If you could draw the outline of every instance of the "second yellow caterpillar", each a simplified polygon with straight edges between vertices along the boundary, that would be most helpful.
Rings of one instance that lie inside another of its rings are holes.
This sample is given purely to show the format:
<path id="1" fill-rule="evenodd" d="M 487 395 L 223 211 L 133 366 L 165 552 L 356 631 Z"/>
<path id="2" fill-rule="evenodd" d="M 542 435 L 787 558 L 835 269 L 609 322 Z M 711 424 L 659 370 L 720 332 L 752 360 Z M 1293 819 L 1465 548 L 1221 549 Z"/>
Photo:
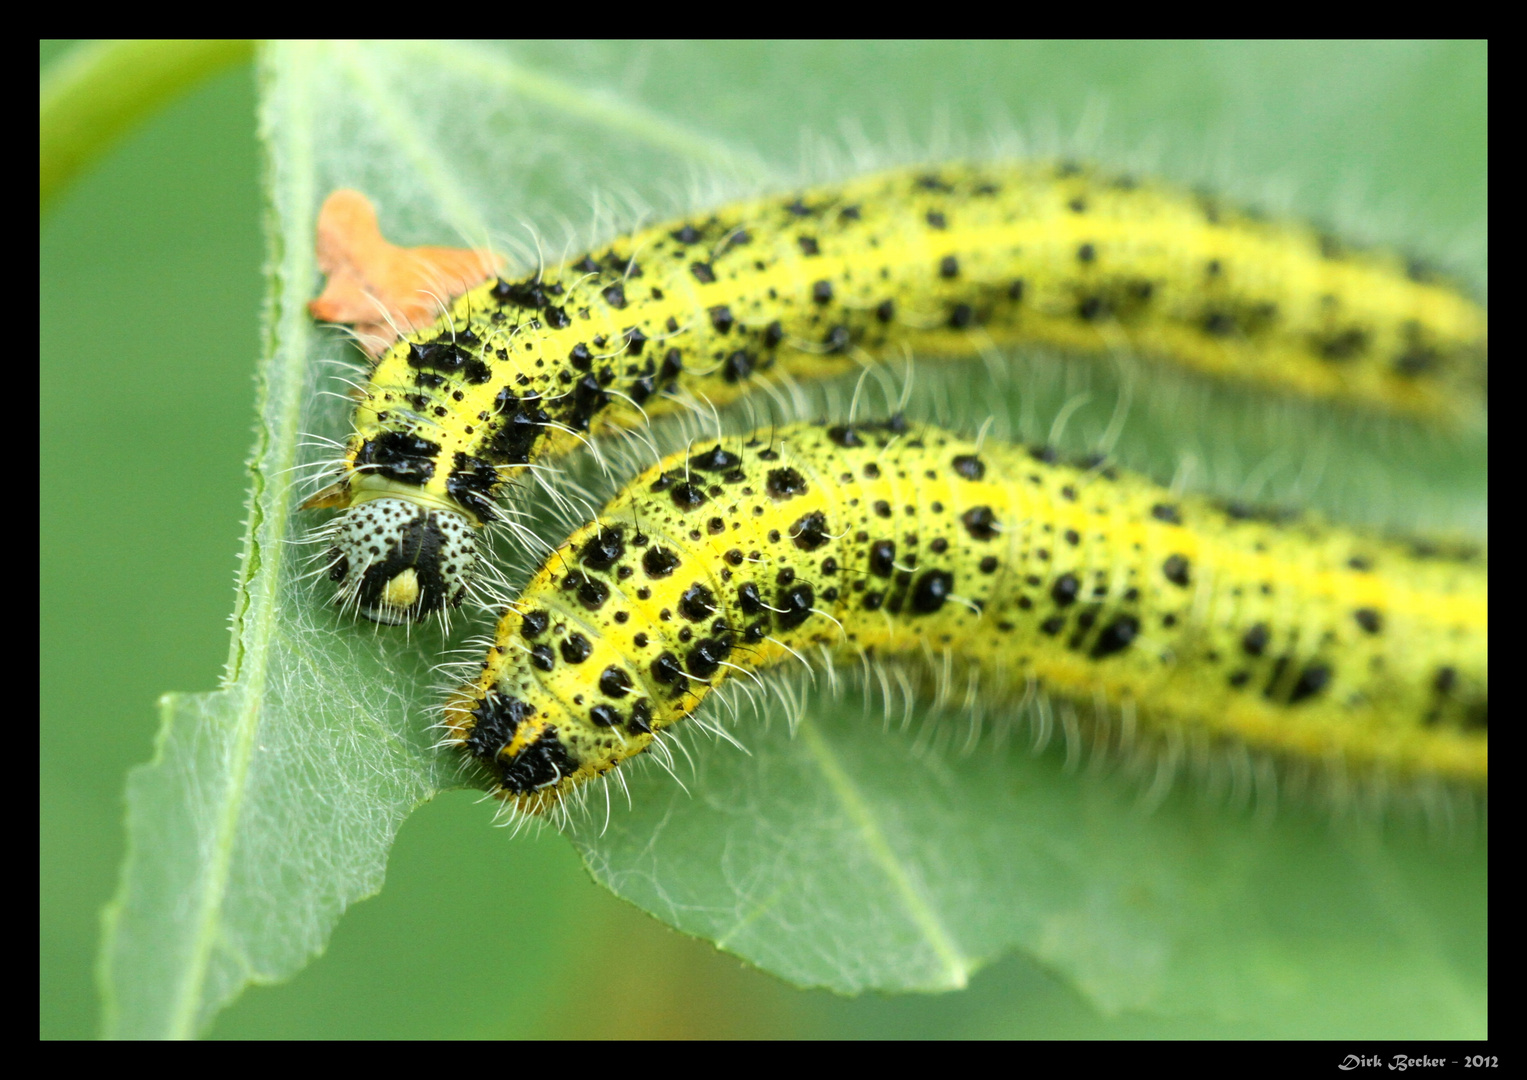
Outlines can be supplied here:
<path id="1" fill-rule="evenodd" d="M 1133 718 L 1144 735 L 1234 745 L 1268 756 L 1404 779 L 1425 776 L 1483 787 L 1487 779 L 1487 568 L 1482 554 L 1389 541 L 1293 516 L 1183 495 L 1094 461 L 1063 463 L 1048 449 L 972 443 L 939 429 L 896 421 L 848 426 L 801 424 L 699 444 L 641 475 L 548 559 L 501 621 L 479 676 L 452 696 L 445 713 L 452 739 L 492 770 L 501 794 L 537 813 L 651 745 L 657 733 L 691 714 L 722 681 L 824 648 L 841 655 L 949 662 L 976 672 L 987 695 L 1012 699 L 1035 689 Z"/>

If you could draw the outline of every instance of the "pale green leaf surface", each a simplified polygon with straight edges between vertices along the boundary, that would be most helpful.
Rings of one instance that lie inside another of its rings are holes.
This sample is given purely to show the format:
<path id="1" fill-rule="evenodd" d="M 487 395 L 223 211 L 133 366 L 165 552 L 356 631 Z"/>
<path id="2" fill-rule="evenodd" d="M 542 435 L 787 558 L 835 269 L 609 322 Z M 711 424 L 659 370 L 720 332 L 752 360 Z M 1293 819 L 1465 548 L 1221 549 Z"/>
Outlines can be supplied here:
<path id="1" fill-rule="evenodd" d="M 463 780 L 450 754 L 430 748 L 441 635 L 356 625 L 332 613 L 307 568 L 295 467 L 322 457 L 302 436 L 343 437 L 346 404 L 330 396 L 349 359 L 342 337 L 312 326 L 302 305 L 318 290 L 311 225 L 328 190 L 355 186 L 377 201 L 386 233 L 402 243 L 493 242 L 526 265 L 628 223 L 636 213 L 701 205 L 722 193 L 843 169 L 862 140 L 903 156 L 976 148 L 985 129 L 1044 128 L 1048 84 L 1078 78 L 1069 46 L 516 46 L 296 44 L 267 51 L 261 123 L 269 159 L 271 302 L 252 471 L 251 526 L 226 689 L 212 695 L 168 698 L 158 755 L 129 782 L 129 856 L 102 963 L 112 1034 L 194 1035 L 247 983 L 283 980 L 319 953 L 344 907 L 380 888 L 390 840 L 411 808 Z M 1254 1017 L 1272 1033 L 1481 1035 L 1485 1029 L 1485 846 L 1328 821 L 1287 807 L 1268 820 L 1199 800 L 1188 783 L 1151 814 L 1136 809 L 1139 783 L 1065 768 L 1063 747 L 1032 757 L 1022 732 L 1004 745 L 987 734 L 964 753 L 965 720 L 886 722 L 852 692 L 809 696 L 795 737 L 778 702 L 734 730 L 747 750 L 693 737 L 677 783 L 659 770 L 630 770 L 631 802 L 596 798 L 571 833 L 596 879 L 651 913 L 795 983 L 844 991 L 955 989 L 985 962 L 1019 947 L 1068 980 L 1101 1010 Z M 1360 51 L 1339 74 L 1347 111 L 1331 113 L 1330 87 L 1268 95 L 1337 52 L 1166 45 L 1087 58 L 1100 100 L 1122 103 L 1113 138 L 1128 151 L 1152 135 L 1161 167 L 1188 179 L 1212 169 L 1176 158 L 1212 138 L 1234 143 L 1239 178 L 1284 170 L 1295 156 L 1316 190 L 1305 209 L 1335 205 L 1345 125 L 1403 111 L 1445 52 L 1396 46 Z M 1191 457 L 1214 483 L 1258 478 L 1272 494 L 1352 508 L 1352 516 L 1483 528 L 1483 447 L 1415 450 L 1382 432 L 1356 450 L 1327 430 L 1268 465 L 1301 421 L 1225 403 L 1230 419 L 1199 423 L 1219 397 L 1174 390 L 1141 396 L 1119 456 L 1169 475 Z M 1076 389 L 1073 376 L 1019 379 L 992 393 L 970 368 L 917 372 L 912 411 L 970 424 L 995 410 L 1001 431 L 1039 436 Z M 1098 401 L 1081 410 L 1067 436 L 1084 442 L 1106 427 L 1118 387 L 1083 375 Z M 1483 184 L 1456 204 L 1431 199 L 1445 231 L 1480 224 Z"/>

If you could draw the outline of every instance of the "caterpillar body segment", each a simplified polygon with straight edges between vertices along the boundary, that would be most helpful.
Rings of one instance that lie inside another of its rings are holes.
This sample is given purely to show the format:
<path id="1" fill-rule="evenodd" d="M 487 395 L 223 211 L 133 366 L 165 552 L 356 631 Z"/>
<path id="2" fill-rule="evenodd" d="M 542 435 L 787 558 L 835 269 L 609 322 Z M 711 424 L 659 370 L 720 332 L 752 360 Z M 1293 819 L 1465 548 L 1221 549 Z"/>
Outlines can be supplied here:
<path id="1" fill-rule="evenodd" d="M 1483 554 L 1384 540 L 1291 515 L 1187 496 L 1097 462 L 1063 463 L 1048 449 L 974 443 L 941 430 L 894 420 L 879 424 L 802 424 L 698 443 L 638 477 L 548 559 L 502 618 L 478 676 L 453 694 L 445 707 L 448 736 L 491 771 L 500 792 L 523 810 L 539 813 L 651 745 L 657 734 L 694 712 L 717 685 L 827 650 L 875 664 L 948 656 L 979 671 L 985 696 L 1017 699 L 1029 688 L 1132 715 L 1144 734 L 1244 747 L 1270 756 L 1404 778 L 1431 776 L 1483 788 L 1487 781 L 1487 567 Z"/>
<path id="2" fill-rule="evenodd" d="M 524 468 L 612 427 L 631 427 L 695 401 L 723 405 L 773 377 L 820 378 L 843 374 L 886 355 L 970 355 L 985 341 L 1092 351 L 1130 349 L 1217 379 L 1450 425 L 1472 422 L 1485 412 L 1488 320 L 1484 308 L 1419 264 L 1391 253 L 1355 250 L 1308 226 L 1264 221 L 1210 198 L 1066 163 L 910 167 L 831 186 L 731 205 L 640 231 L 524 280 L 491 279 L 456 299 L 432 326 L 406 335 L 379 359 L 363 392 L 340 478 L 307 505 L 341 508 L 330 565 L 342 599 L 382 622 L 409 621 L 459 602 L 474 570 L 475 553 L 460 554 L 459 538 L 496 520 L 501 487 Z M 399 507 L 357 512 L 373 499 L 414 504 L 406 522 Z"/>

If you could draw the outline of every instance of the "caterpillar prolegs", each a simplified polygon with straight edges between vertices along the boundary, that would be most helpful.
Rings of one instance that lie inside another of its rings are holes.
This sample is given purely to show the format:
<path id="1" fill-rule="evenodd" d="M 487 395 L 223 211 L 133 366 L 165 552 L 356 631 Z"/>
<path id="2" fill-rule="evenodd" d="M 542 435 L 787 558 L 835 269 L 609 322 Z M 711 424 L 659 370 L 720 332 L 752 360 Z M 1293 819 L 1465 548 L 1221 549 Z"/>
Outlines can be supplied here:
<path id="1" fill-rule="evenodd" d="M 1036 690 L 1131 714 L 1140 730 L 1402 778 L 1423 774 L 1483 787 L 1487 780 L 1487 565 L 1483 553 L 1384 540 L 1298 516 L 1179 494 L 1095 460 L 1064 462 L 1050 449 L 977 442 L 895 418 L 883 423 L 790 425 L 697 444 L 640 475 L 548 558 L 501 620 L 479 676 L 447 701 L 446 724 L 452 740 L 492 771 L 499 791 L 524 811 L 540 812 L 649 747 L 660 732 L 691 714 L 718 685 L 824 649 L 841 656 L 891 660 L 951 657 L 980 671 L 984 694 L 1015 697 Z"/>
<path id="2" fill-rule="evenodd" d="M 364 388 L 338 480 L 306 505 L 344 509 L 332 525 L 328 567 L 342 602 L 381 622 L 406 622 L 459 604 L 477 568 L 477 531 L 500 517 L 497 501 L 506 482 L 531 464 L 610 427 L 631 427 L 690 403 L 723 404 L 774 378 L 823 379 L 906 349 L 923 356 L 970 354 L 983 342 L 1101 351 L 1123 346 L 1214 378 L 1453 426 L 1483 417 L 1487 375 L 1487 316 L 1484 308 L 1420 263 L 1392 253 L 1359 250 L 1304 224 L 1269 222 L 1210 197 L 1063 162 L 1019 165 L 947 165 L 901 169 L 832 186 L 734 204 L 641 231 L 521 280 L 492 278 L 455 299 L 431 326 L 406 334 L 377 361 Z"/>

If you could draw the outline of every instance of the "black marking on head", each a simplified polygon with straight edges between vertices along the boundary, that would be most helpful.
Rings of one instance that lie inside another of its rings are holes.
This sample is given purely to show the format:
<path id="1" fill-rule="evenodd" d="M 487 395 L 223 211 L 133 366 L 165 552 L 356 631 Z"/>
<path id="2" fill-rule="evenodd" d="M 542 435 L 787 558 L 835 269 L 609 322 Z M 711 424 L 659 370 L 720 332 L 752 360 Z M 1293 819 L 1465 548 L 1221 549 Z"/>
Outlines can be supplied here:
<path id="1" fill-rule="evenodd" d="M 534 714 L 534 710 L 518 699 L 501 695 L 497 690 L 490 689 L 474 705 L 470 712 L 475 722 L 463 742 L 464 749 L 475 758 L 487 762 L 493 762 L 502 748 L 511 742 L 520 724 Z"/>
<path id="2" fill-rule="evenodd" d="M 1051 589 L 1051 596 L 1056 605 L 1063 608 L 1075 602 L 1080 592 L 1081 584 L 1077 576 L 1073 573 L 1066 573 L 1057 578 Z"/>
<path id="3" fill-rule="evenodd" d="M 577 771 L 579 765 L 559 739 L 555 725 L 543 730 L 535 740 L 510 759 L 499 759 L 500 781 L 503 789 L 514 794 L 528 794 L 555 783 Z"/>
<path id="4" fill-rule="evenodd" d="M 1248 655 L 1262 657 L 1270 640 L 1270 629 L 1264 621 L 1255 624 L 1246 631 L 1241 640 L 1242 649 Z"/>
<path id="5" fill-rule="evenodd" d="M 393 541 L 367 564 L 360 580 L 345 596 L 353 596 L 361 612 L 369 618 L 385 621 L 412 620 L 432 612 L 459 605 L 464 594 L 463 573 L 447 554 L 452 544 L 441 526 L 437 511 L 418 509 L 414 516 L 396 528 Z M 419 587 L 416 601 L 404 609 L 386 603 L 385 598 L 394 580 L 411 569 Z M 353 568 L 350 560 L 344 560 L 346 577 Z M 372 505 L 395 502 L 400 500 L 375 500 Z M 362 504 L 351 513 L 365 510 L 368 504 Z M 452 519 L 460 521 L 460 516 L 452 514 Z"/>

